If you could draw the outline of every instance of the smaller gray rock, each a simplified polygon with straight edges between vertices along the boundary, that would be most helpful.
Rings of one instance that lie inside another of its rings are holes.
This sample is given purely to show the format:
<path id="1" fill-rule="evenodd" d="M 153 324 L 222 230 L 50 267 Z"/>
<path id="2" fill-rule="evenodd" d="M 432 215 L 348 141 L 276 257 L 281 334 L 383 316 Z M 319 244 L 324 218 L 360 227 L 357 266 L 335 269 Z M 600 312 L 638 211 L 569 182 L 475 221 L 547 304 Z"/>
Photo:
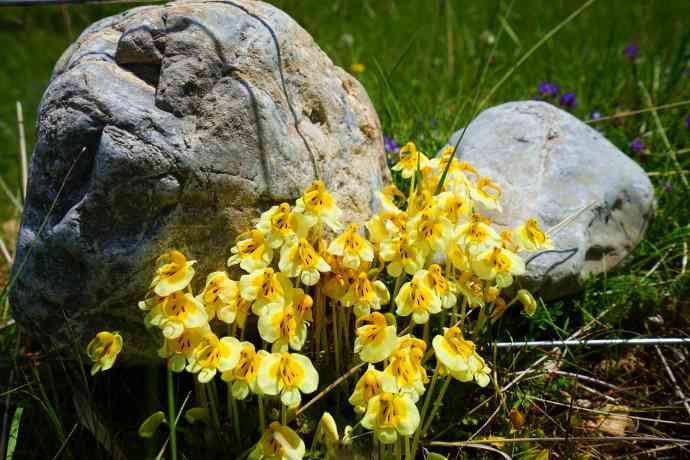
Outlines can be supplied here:
<path id="1" fill-rule="evenodd" d="M 520 285 L 532 290 L 548 300 L 576 293 L 583 287 L 583 281 L 592 274 L 598 274 L 616 267 L 641 240 L 656 206 L 653 187 L 642 168 L 620 151 L 601 134 L 571 115 L 547 103 L 535 101 L 510 102 L 484 111 L 468 127 L 459 149 L 458 157 L 474 165 L 483 176 L 489 176 L 501 186 L 503 211 L 494 216 L 498 225 L 514 228 L 530 217 L 536 217 L 547 231 L 567 220 L 552 236 L 557 251 L 537 255 L 528 265 L 527 274 L 519 280 Z M 448 144 L 454 146 L 463 130 L 453 134 Z"/>

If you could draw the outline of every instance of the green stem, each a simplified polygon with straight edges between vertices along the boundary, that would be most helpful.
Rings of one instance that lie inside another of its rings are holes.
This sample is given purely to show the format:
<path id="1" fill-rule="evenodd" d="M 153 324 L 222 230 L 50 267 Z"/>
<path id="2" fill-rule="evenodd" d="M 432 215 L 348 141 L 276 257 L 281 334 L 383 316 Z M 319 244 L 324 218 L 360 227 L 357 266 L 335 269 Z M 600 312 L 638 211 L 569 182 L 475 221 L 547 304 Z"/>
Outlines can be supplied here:
<path id="1" fill-rule="evenodd" d="M 166 366 L 167 376 L 168 409 L 168 421 L 170 442 L 171 458 L 173 460 L 177 460 L 177 452 L 176 422 L 177 415 L 176 417 L 175 399 L 174 390 L 173 373 L 170 367 Z"/>
<path id="2" fill-rule="evenodd" d="M 340 361 L 341 355 L 339 335 L 338 326 L 338 320 L 337 322 L 338 312 L 334 302 L 332 305 L 332 328 L 334 344 L 335 363 L 336 371 L 336 375 L 340 375 L 341 371 Z"/>
<path id="3" fill-rule="evenodd" d="M 393 291 L 390 302 L 391 306 L 391 312 L 394 313 L 395 305 L 395 299 L 402 284 L 403 279 L 405 275 L 402 273 L 397 277 L 395 282 Z"/>
<path id="4" fill-rule="evenodd" d="M 232 414 L 233 424 L 233 428 L 236 440 L 239 446 L 241 443 L 241 437 L 239 419 L 239 415 L 236 401 L 232 392 L 231 385 L 232 384 L 228 383 L 227 388 L 228 408 L 228 412 Z"/>
<path id="5" fill-rule="evenodd" d="M 281 424 L 284 426 L 288 425 L 287 424 L 287 406 L 281 404 Z"/>
<path id="6" fill-rule="evenodd" d="M 218 397 L 217 392 L 214 381 L 212 379 L 209 383 L 205 384 L 209 398 L 209 404 L 214 425 L 216 429 L 218 434 L 220 434 L 220 427 L 221 427 L 219 414 L 218 411 Z"/>
<path id="7" fill-rule="evenodd" d="M 410 438 L 409 436 L 405 436 L 404 438 L 405 452 L 405 459 L 410 458 L 411 453 L 410 446 Z"/>
<path id="8" fill-rule="evenodd" d="M 433 373 L 431 382 L 427 391 L 421 413 L 420 418 L 420 423 L 415 433 L 410 454 L 410 455 L 406 457 L 406 460 L 413 460 L 417 449 L 425 420 L 426 414 L 428 410 L 431 397 L 437 381 L 439 373 L 439 364 L 437 363 Z"/>
<path id="9" fill-rule="evenodd" d="M 422 430 L 422 435 L 425 437 L 436 414 L 442 405 L 442 401 L 444 397 L 450 382 L 453 378 L 451 376 L 447 376 L 443 385 L 436 399 L 433 404 L 432 410 L 427 419 Z"/>
<path id="10" fill-rule="evenodd" d="M 394 458 L 397 460 L 402 460 L 401 454 L 402 456 L 401 445 L 402 441 L 399 437 L 395 442 L 394 447 Z"/>
<path id="11" fill-rule="evenodd" d="M 264 404 L 263 397 L 259 394 L 257 398 L 258 402 L 258 408 L 260 427 L 261 432 L 262 436 L 265 431 L 266 427 L 265 418 Z"/>

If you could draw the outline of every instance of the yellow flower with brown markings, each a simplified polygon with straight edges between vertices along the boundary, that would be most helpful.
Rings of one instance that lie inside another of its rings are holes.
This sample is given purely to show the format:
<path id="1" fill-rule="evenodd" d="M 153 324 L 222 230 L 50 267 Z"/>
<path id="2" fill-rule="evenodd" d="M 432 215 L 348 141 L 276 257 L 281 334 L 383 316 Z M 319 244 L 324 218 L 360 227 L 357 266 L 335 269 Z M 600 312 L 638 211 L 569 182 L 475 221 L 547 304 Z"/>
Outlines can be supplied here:
<path id="1" fill-rule="evenodd" d="M 392 377 L 376 369 L 370 363 L 367 369 L 357 382 L 354 390 L 348 401 L 354 407 L 356 412 L 361 413 L 365 412 L 369 400 L 383 392 L 396 392 L 397 390 L 395 383 Z"/>
<path id="2" fill-rule="evenodd" d="M 123 346 L 123 341 L 121 335 L 117 332 L 102 331 L 97 333 L 95 337 L 88 344 L 86 350 L 87 355 L 93 363 L 91 370 L 91 375 L 95 375 L 97 372 L 109 370 L 114 364 L 118 355 L 121 351 Z"/>
<path id="3" fill-rule="evenodd" d="M 443 302 L 434 291 L 429 287 L 425 278 L 428 272 L 425 270 L 421 270 L 416 273 L 411 281 L 403 284 L 395 300 L 397 307 L 396 314 L 400 316 L 408 316 L 412 315 L 412 320 L 417 324 L 424 324 L 429 321 L 430 314 L 440 313 Z"/>
<path id="4" fill-rule="evenodd" d="M 320 180 L 316 180 L 309 186 L 305 190 L 302 196 L 297 201 L 293 212 L 298 213 L 297 218 L 302 220 L 299 224 L 302 228 L 308 228 L 325 223 L 332 231 L 338 231 L 343 227 L 340 219 L 342 215 L 342 211 L 337 206 L 331 194 L 326 191 L 324 183 Z"/>
<path id="5" fill-rule="evenodd" d="M 408 179 L 412 177 L 418 169 L 422 170 L 430 166 L 430 162 L 427 156 L 417 150 L 416 146 L 413 142 L 409 142 L 400 149 L 400 154 L 404 155 L 397 164 L 392 167 L 392 171 L 400 171 L 403 178 Z"/>
<path id="6" fill-rule="evenodd" d="M 252 272 L 266 267 L 271 263 L 273 256 L 273 249 L 265 239 L 263 233 L 255 228 L 238 236 L 236 245 L 231 248 L 232 256 L 227 260 L 227 265 L 231 266 L 239 264 L 241 268 L 247 272 Z"/>
<path id="7" fill-rule="evenodd" d="M 277 422 L 272 422 L 264 433 L 261 439 L 257 444 L 248 457 L 248 460 L 301 460 L 304 456 L 306 451 L 305 444 L 295 431 L 288 427 Z"/>
<path id="8" fill-rule="evenodd" d="M 241 349 L 239 359 L 235 367 L 222 373 L 221 379 L 231 384 L 231 390 L 233 397 L 239 400 L 245 399 L 248 395 L 250 391 L 256 394 L 260 392 L 258 388 L 257 381 L 258 370 L 264 357 L 268 356 L 268 352 L 264 350 L 256 351 L 254 345 L 250 342 L 240 342 Z"/>
<path id="9" fill-rule="evenodd" d="M 370 363 L 375 363 L 380 362 L 388 358 L 396 346 L 398 339 L 395 325 L 388 325 L 383 314 L 376 312 L 358 318 L 355 324 L 357 337 L 354 346 L 354 352 L 359 354 L 361 360 Z"/>
<path id="10" fill-rule="evenodd" d="M 407 436 L 413 435 L 420 423 L 420 416 L 417 408 L 415 404 L 408 396 L 392 393 L 384 392 L 370 399 L 367 406 L 367 410 L 361 421 L 363 427 L 374 431 L 374 434 L 379 441 L 384 444 L 391 444 L 397 441 L 398 435 Z"/>
<path id="11" fill-rule="evenodd" d="M 186 328 L 195 328 L 200 327 L 208 322 L 208 316 L 203 304 L 190 293 L 184 293 L 180 291 L 176 291 L 164 298 L 153 308 L 147 317 L 149 318 L 149 324 L 159 327 L 166 338 L 170 339 L 174 339 L 180 336 Z"/>
<path id="12" fill-rule="evenodd" d="M 165 297 L 176 291 L 184 290 L 191 281 L 195 273 L 193 266 L 196 261 L 187 261 L 186 257 L 180 252 L 175 249 L 161 255 L 158 259 L 159 266 L 157 269 L 157 273 L 150 286 L 158 296 Z"/>
<path id="13" fill-rule="evenodd" d="M 357 224 L 351 224 L 344 232 L 332 241 L 328 248 L 328 252 L 333 255 L 342 257 L 342 263 L 345 267 L 357 270 L 364 262 L 372 262 L 374 257 L 374 251 L 372 245 L 363 237 L 358 232 Z"/>
<path id="14" fill-rule="evenodd" d="M 518 245 L 523 249 L 530 252 L 534 252 L 540 250 L 549 250 L 555 248 L 551 239 L 543 230 L 536 219 L 530 217 L 525 224 L 518 226 L 515 230 L 515 235 Z"/>
<path id="15" fill-rule="evenodd" d="M 513 276 L 519 276 L 525 273 L 525 263 L 518 255 L 500 246 L 496 246 L 476 255 L 472 262 L 472 268 L 479 278 L 486 280 L 495 280 L 496 284 L 499 288 L 504 288 L 510 286 L 513 282 Z"/>
<path id="16" fill-rule="evenodd" d="M 279 263 L 279 269 L 289 277 L 292 278 L 298 277 L 305 286 L 314 286 L 320 280 L 320 272 L 328 272 L 331 268 L 305 238 L 294 239 L 292 244 L 288 244 L 283 246 Z"/>
<path id="17" fill-rule="evenodd" d="M 252 312 L 259 317 L 269 304 L 284 304 L 286 296 L 292 288 L 292 285 L 287 277 L 282 273 L 276 273 L 273 268 L 268 267 L 242 276 L 239 283 L 240 294 L 246 301 L 253 301 Z"/>
<path id="18" fill-rule="evenodd" d="M 184 329 L 181 335 L 173 339 L 164 338 L 163 346 L 158 350 L 158 356 L 167 360 L 167 365 L 173 372 L 182 372 L 185 368 L 188 359 L 206 334 L 211 332 L 210 328 L 208 324 L 203 324 L 202 326 L 195 328 Z"/>
<path id="19" fill-rule="evenodd" d="M 241 348 L 239 340 L 234 337 L 224 337 L 220 339 L 212 332 L 208 332 L 203 337 L 192 353 L 188 360 L 187 371 L 191 373 L 198 373 L 198 381 L 201 383 L 207 383 L 219 372 L 223 373 L 234 368 L 240 358 Z"/>
<path id="20" fill-rule="evenodd" d="M 297 407 L 301 402 L 301 393 L 308 394 L 314 392 L 318 386 L 318 373 L 309 359 L 305 356 L 294 353 L 282 352 L 284 353 L 273 353 L 263 358 L 258 373 L 257 380 L 258 388 L 267 395 L 280 395 L 281 402 L 288 407 Z"/>
<path id="21" fill-rule="evenodd" d="M 352 307 L 356 317 L 367 315 L 373 310 L 380 310 L 382 305 L 387 304 L 390 299 L 390 295 L 385 285 L 382 281 L 378 280 L 373 281 L 369 280 L 367 272 L 362 271 L 358 273 L 354 272 L 350 275 L 351 279 L 350 283 L 346 292 L 340 300 L 343 305 L 347 307 Z"/>

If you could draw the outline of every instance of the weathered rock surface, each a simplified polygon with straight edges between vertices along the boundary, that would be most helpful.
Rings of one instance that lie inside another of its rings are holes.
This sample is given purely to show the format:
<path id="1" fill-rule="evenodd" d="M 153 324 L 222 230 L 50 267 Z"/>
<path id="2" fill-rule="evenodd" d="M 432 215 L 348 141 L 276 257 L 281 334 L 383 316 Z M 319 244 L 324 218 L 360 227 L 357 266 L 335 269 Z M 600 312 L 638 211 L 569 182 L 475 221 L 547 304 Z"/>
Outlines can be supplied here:
<path id="1" fill-rule="evenodd" d="M 182 2 L 137 8 L 92 24 L 60 58 L 40 107 L 28 198 L 21 227 L 15 273 L 19 275 L 10 295 L 14 317 L 31 333 L 59 344 L 88 339 L 101 327 L 122 331 L 130 358 L 143 357 L 156 345 L 144 331 L 136 303 L 148 288 L 155 259 L 161 251 L 174 246 L 198 261 L 198 275 L 223 267 L 235 236 L 249 226 L 253 218 L 273 204 L 297 198 L 305 187 L 319 175 L 334 192 L 347 220 L 367 218 L 376 192 L 387 177 L 379 120 L 362 86 L 327 57 L 301 27 L 282 11 L 256 0 Z"/>
<path id="2" fill-rule="evenodd" d="M 492 178 L 503 187 L 503 212 L 496 215 L 496 222 L 513 228 L 535 215 L 547 230 L 574 216 L 572 220 L 551 236 L 558 252 L 545 252 L 528 263 L 528 272 L 520 281 L 523 286 L 533 289 L 548 300 L 574 293 L 581 289 L 583 280 L 589 276 L 611 269 L 621 262 L 640 241 L 655 209 L 654 189 L 644 171 L 598 132 L 562 110 L 544 102 L 527 101 L 507 103 L 484 111 L 468 126 L 457 156 L 473 164 L 481 174 Z M 447 143 L 454 145 L 461 134 L 458 130 Z M 578 214 L 592 202 L 592 207 Z"/>

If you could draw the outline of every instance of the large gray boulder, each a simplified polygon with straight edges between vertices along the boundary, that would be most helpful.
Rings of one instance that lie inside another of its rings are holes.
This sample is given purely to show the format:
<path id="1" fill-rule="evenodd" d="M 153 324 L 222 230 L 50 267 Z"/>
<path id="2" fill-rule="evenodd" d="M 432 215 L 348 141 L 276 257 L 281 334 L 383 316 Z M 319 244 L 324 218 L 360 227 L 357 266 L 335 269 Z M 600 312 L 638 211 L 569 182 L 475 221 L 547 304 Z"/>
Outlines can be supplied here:
<path id="1" fill-rule="evenodd" d="M 503 189 L 502 205 L 504 211 L 494 216 L 500 225 L 514 228 L 530 217 L 537 217 L 545 229 L 560 228 L 552 236 L 557 251 L 540 253 L 529 262 L 527 274 L 518 281 L 522 286 L 532 289 L 548 300 L 579 292 L 588 276 L 610 270 L 620 263 L 641 240 L 655 209 L 654 190 L 645 172 L 632 160 L 621 152 L 600 133 L 566 112 L 544 102 L 525 101 L 507 103 L 484 111 L 469 125 L 460 145 L 458 157 L 473 164 L 482 175 L 492 177 Z M 455 145 L 462 131 L 457 131 L 447 143 Z"/>
<path id="2" fill-rule="evenodd" d="M 136 306 L 150 282 L 156 257 L 165 249 L 176 247 L 198 261 L 197 276 L 223 267 L 236 234 L 247 229 L 260 212 L 277 203 L 297 198 L 312 180 L 321 177 L 345 211 L 344 220 L 365 219 L 370 214 L 376 192 L 387 178 L 379 119 L 359 81 L 332 64 L 306 31 L 282 11 L 260 1 L 238 0 L 230 2 L 183 2 L 137 8 L 95 23 L 85 31 L 58 61 L 40 107 L 28 195 L 21 227 L 11 297 L 14 317 L 30 333 L 58 344 L 83 343 L 102 327 L 121 330 L 129 358 L 146 358 L 157 344 L 143 329 L 142 316 Z"/>

